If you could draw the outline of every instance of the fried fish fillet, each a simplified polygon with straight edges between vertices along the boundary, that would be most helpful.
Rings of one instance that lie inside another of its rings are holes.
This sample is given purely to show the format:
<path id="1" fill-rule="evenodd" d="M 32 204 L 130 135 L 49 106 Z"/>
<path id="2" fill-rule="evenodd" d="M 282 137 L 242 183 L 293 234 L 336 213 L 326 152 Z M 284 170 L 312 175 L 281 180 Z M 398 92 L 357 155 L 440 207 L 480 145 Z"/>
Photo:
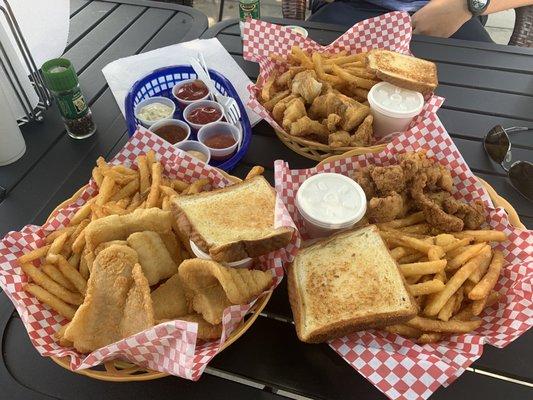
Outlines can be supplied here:
<path id="1" fill-rule="evenodd" d="M 191 314 L 180 317 L 181 320 L 198 323 L 198 329 L 197 338 L 201 340 L 211 340 L 216 339 L 220 337 L 222 333 L 222 324 L 217 324 L 213 325 L 204 320 L 201 315 L 197 314 Z"/>
<path id="2" fill-rule="evenodd" d="M 208 323 L 216 324 L 221 321 L 223 309 L 232 304 L 246 304 L 265 290 L 272 284 L 272 275 L 268 272 L 258 270 L 238 269 L 225 267 L 213 260 L 189 259 L 182 262 L 179 268 L 179 275 L 183 284 L 191 291 L 193 309 L 204 317 Z"/>
<path id="3" fill-rule="evenodd" d="M 89 352 L 117 341 L 121 339 L 120 325 L 124 312 L 127 296 L 133 281 L 132 274 L 133 267 L 138 261 L 136 252 L 127 246 L 113 245 L 99 253 L 94 261 L 87 287 L 86 296 L 83 303 L 76 312 L 73 319 L 69 324 L 64 333 L 64 339 L 70 341 L 79 352 Z"/>
<path id="4" fill-rule="evenodd" d="M 154 310 L 152 304 L 152 299 L 150 295 L 150 289 L 146 278 L 142 271 L 141 265 L 135 263 L 132 272 L 133 283 L 128 293 L 122 319 L 120 323 L 120 333 L 122 338 L 128 337 L 151 327 L 155 324 Z"/>
<path id="5" fill-rule="evenodd" d="M 151 293 L 155 317 L 157 320 L 170 319 L 175 319 L 183 316 L 189 312 L 186 296 L 185 289 L 182 284 L 178 272 Z"/>
<path id="6" fill-rule="evenodd" d="M 168 278 L 177 272 L 178 266 L 173 260 L 158 232 L 148 231 L 143 232 L 137 232 L 130 235 L 127 240 L 128 245 L 137 252 L 138 256 L 143 272 L 147 279 L 150 286 L 159 282 L 160 280 Z"/>
<path id="7" fill-rule="evenodd" d="M 95 220 L 88 224 L 85 230 L 86 245 L 90 251 L 94 251 L 100 243 L 116 240 L 125 240 L 130 235 L 135 232 L 145 231 L 166 232 L 171 231 L 171 215 L 170 211 L 164 211 L 158 208 L 151 208 L 149 209 L 137 209 L 132 213 L 124 215 L 112 215 Z"/>

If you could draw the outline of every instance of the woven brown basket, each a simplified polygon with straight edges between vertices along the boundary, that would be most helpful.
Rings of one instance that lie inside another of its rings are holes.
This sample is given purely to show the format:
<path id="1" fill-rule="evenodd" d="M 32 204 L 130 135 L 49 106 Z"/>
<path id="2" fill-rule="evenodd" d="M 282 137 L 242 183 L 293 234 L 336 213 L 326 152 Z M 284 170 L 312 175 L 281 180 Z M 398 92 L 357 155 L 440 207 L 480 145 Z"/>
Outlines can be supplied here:
<path id="1" fill-rule="evenodd" d="M 332 156 L 339 155 L 349 152 L 353 155 L 359 155 L 371 153 L 376 153 L 382 151 L 386 146 L 386 144 L 382 144 L 366 147 L 340 147 L 336 148 L 310 140 L 294 136 L 275 129 L 276 134 L 281 141 L 288 147 L 295 152 L 305 157 L 313 160 L 320 161 Z"/>
<path id="2" fill-rule="evenodd" d="M 103 364 L 103 369 L 93 368 L 75 371 L 76 373 L 100 380 L 118 382 L 143 381 L 161 378 L 169 374 L 144 368 L 131 363 L 119 360 L 111 360 Z M 236 327 L 221 347 L 220 351 L 224 350 L 242 336 L 251 326 L 265 307 L 270 299 L 272 292 L 268 292 L 258 298 L 247 317 Z M 57 210 L 77 200 L 85 188 L 85 186 L 77 191 L 74 195 L 57 206 L 48 218 Z M 54 362 L 66 369 L 70 370 L 68 357 L 51 357 Z M 219 170 L 226 178 L 234 183 L 238 183 L 242 180 L 230 175 L 221 170 Z"/>
<path id="3" fill-rule="evenodd" d="M 508 201 L 497 194 L 495 190 L 486 182 L 482 178 L 477 177 L 477 178 L 487 191 L 493 202 L 496 207 L 501 207 L 507 212 L 510 222 L 514 227 L 525 230 L 526 228 L 520 220 L 518 215 L 516 211 Z M 350 151 L 340 155 L 332 156 L 322 160 L 318 165 L 322 165 L 326 163 L 332 162 L 346 158 L 362 154 L 356 151 Z"/>

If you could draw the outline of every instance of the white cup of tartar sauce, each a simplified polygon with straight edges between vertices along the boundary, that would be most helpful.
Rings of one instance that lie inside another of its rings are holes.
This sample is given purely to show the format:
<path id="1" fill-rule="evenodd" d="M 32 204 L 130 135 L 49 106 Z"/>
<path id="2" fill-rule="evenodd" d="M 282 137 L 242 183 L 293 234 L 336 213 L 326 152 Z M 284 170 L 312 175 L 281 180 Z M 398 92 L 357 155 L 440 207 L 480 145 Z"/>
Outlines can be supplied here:
<path id="1" fill-rule="evenodd" d="M 380 82 L 372 87 L 368 94 L 368 100 L 374 120 L 373 121 L 373 127 L 374 137 L 378 139 L 395 132 L 403 132 L 408 126 L 412 119 L 420 113 L 424 104 L 424 99 L 421 93 L 414 91 L 401 88 L 386 82 Z"/>
<path id="2" fill-rule="evenodd" d="M 307 232 L 311 238 L 324 237 L 341 230 L 351 228 L 365 216 L 367 206 L 366 197 L 362 188 L 355 181 L 344 175 L 335 173 L 321 173 L 308 178 L 300 187 L 296 196 L 296 206 L 303 219 Z"/>

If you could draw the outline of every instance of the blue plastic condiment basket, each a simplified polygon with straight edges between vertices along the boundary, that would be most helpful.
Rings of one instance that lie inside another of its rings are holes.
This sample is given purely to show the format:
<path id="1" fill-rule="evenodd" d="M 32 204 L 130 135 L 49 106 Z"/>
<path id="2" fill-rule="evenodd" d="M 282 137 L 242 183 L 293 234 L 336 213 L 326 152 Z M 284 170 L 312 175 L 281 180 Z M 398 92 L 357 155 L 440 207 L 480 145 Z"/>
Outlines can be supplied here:
<path id="1" fill-rule="evenodd" d="M 129 136 L 132 136 L 140 123 L 134 115 L 134 108 L 141 101 L 147 98 L 157 96 L 163 96 L 173 100 L 176 105 L 176 111 L 173 118 L 183 120 L 183 110 L 180 104 L 176 101 L 172 95 L 172 89 L 175 84 L 181 81 L 189 79 L 196 79 L 197 76 L 192 67 L 188 65 L 177 65 L 179 66 L 166 67 L 155 70 L 134 83 L 127 95 L 125 101 L 125 107 L 126 119 Z M 249 146 L 251 139 L 251 126 L 244 106 L 231 82 L 215 70 L 209 69 L 209 74 L 217 91 L 226 96 L 229 96 L 235 99 L 240 109 L 241 116 L 240 120 L 243 136 L 240 149 L 229 159 L 222 161 L 211 160 L 209 164 L 226 171 L 229 171 L 234 168 L 239 161 L 243 158 Z M 191 131 L 190 140 L 197 140 L 196 132 Z"/>

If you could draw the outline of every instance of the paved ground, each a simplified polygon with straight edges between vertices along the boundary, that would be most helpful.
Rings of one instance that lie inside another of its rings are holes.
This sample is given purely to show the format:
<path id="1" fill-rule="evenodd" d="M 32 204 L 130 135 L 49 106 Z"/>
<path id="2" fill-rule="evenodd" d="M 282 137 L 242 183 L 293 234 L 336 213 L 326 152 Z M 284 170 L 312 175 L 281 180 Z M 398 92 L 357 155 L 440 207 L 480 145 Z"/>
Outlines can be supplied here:
<path id="1" fill-rule="evenodd" d="M 506 11 L 490 15 L 486 27 L 494 41 L 501 44 L 507 44 L 511 35 L 514 24 L 514 10 Z M 194 0 L 194 7 L 205 13 L 209 17 L 210 25 L 217 22 L 219 10 L 220 0 Z M 267 16 L 281 17 L 281 0 L 261 0 L 261 15 Z M 226 0 L 224 10 L 223 19 L 234 18 L 238 16 L 238 0 Z"/>

